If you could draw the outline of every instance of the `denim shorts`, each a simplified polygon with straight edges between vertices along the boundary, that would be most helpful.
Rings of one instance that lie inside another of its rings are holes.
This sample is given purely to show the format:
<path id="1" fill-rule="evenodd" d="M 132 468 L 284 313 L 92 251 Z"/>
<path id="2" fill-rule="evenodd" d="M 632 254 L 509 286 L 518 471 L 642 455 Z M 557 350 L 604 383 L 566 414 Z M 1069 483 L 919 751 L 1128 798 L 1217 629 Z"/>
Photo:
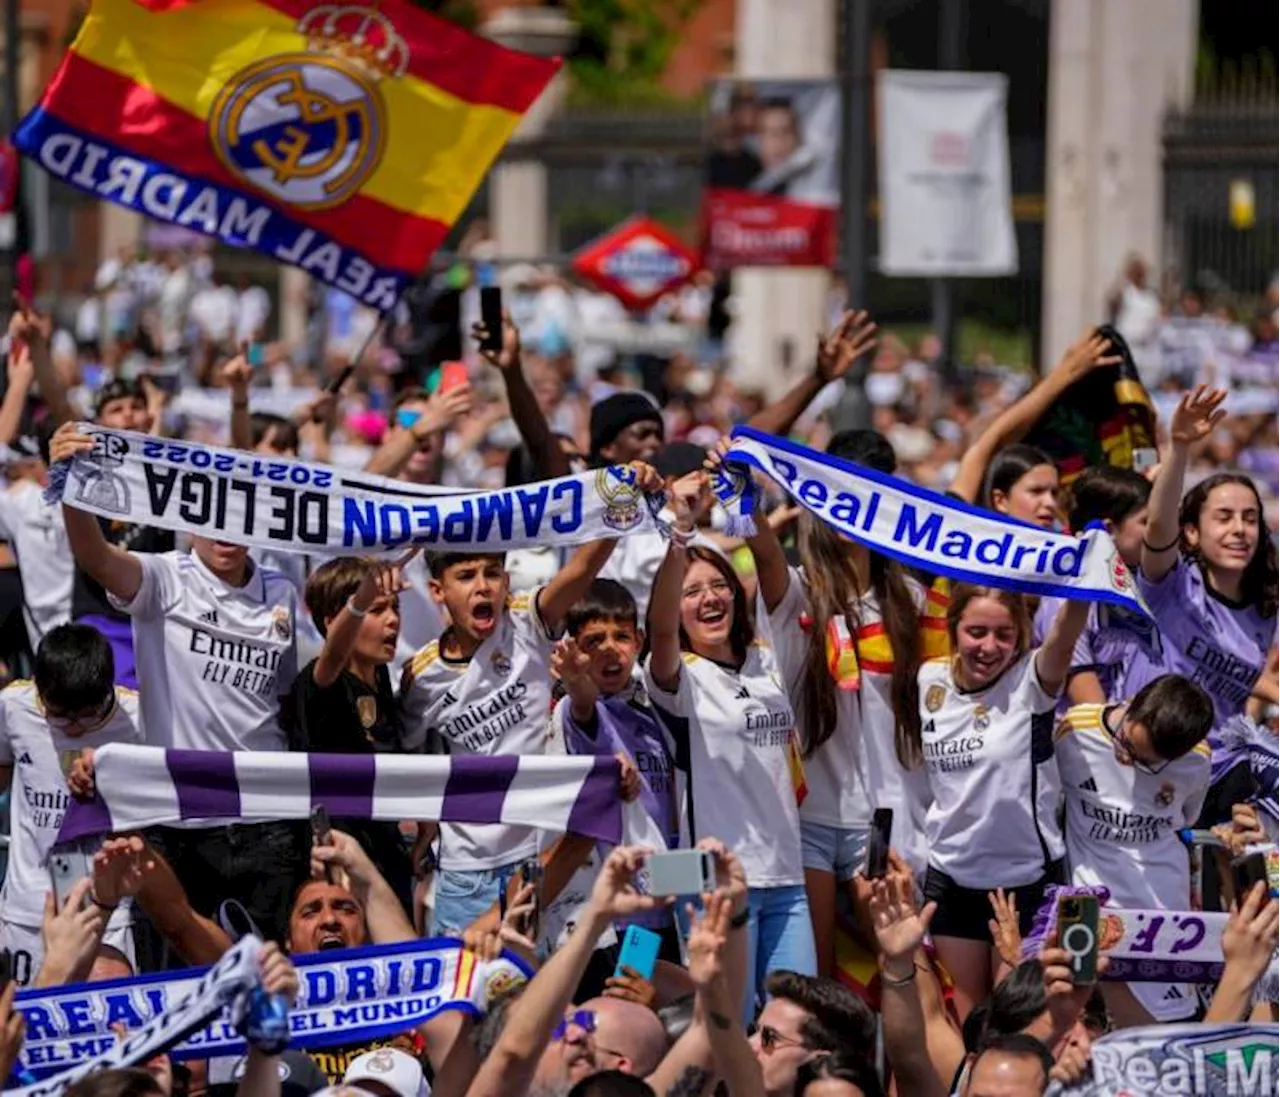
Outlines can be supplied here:
<path id="1" fill-rule="evenodd" d="M 432 923 L 427 936 L 461 936 L 462 931 L 483 915 L 497 902 L 502 884 L 522 861 L 517 861 L 510 865 L 490 869 L 456 870 L 440 869 L 436 875 Z"/>
<path id="2" fill-rule="evenodd" d="M 848 881 L 865 868 L 866 856 L 870 827 L 841 828 L 811 822 L 801 819 L 801 836 L 802 862 L 804 869 L 833 873 L 839 883 Z"/>

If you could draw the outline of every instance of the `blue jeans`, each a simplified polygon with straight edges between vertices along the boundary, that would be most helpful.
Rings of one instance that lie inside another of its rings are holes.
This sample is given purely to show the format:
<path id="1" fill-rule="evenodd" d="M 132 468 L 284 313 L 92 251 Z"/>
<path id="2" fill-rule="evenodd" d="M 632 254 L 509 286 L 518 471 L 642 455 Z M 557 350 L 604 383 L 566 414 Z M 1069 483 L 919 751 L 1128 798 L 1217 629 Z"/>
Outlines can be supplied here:
<path id="1" fill-rule="evenodd" d="M 463 930 L 489 910 L 498 900 L 501 886 L 521 862 L 517 861 L 510 865 L 489 869 L 463 870 L 438 869 L 431 924 L 428 928 L 428 936 L 461 936 Z"/>
<path id="2" fill-rule="evenodd" d="M 743 1006 L 744 1028 L 754 1021 L 758 1002 L 763 1004 L 768 974 L 778 970 L 787 970 L 810 976 L 817 976 L 817 956 L 807 895 L 803 884 L 774 887 L 750 888 L 748 894 L 748 945 L 747 966 L 748 976 Z M 682 901 L 677 906 L 681 937 L 688 940 L 689 920 Z"/>

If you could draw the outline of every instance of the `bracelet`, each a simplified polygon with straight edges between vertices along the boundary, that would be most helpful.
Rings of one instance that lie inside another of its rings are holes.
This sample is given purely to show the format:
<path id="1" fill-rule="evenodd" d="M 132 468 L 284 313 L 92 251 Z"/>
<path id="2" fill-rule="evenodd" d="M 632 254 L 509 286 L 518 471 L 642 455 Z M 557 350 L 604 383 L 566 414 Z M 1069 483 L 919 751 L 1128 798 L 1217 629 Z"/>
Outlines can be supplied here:
<path id="1" fill-rule="evenodd" d="M 671 542 L 678 548 L 687 548 L 697 534 L 696 526 L 687 530 L 683 530 L 674 525 L 671 528 Z"/>
<path id="2" fill-rule="evenodd" d="M 1180 532 L 1174 539 L 1166 545 L 1162 546 L 1155 546 L 1144 537 L 1143 542 L 1143 547 L 1154 553 L 1162 553 L 1170 550 L 1179 545 L 1181 540 Z"/>
<path id="3" fill-rule="evenodd" d="M 890 976 L 883 970 L 880 973 L 880 979 L 881 985 L 893 988 L 902 987 L 907 985 L 915 981 L 917 973 L 916 967 L 913 963 L 909 974 L 901 978 L 894 978 Z"/>
<path id="4" fill-rule="evenodd" d="M 739 913 L 733 916 L 729 922 L 729 927 L 735 930 L 740 929 L 746 926 L 750 917 L 750 908 L 746 907 Z"/>
<path id="5" fill-rule="evenodd" d="M 345 607 L 350 615 L 358 619 L 363 618 L 367 615 L 368 610 L 361 610 L 356 607 L 354 603 L 354 596 L 350 596 L 347 601 Z"/>
<path id="6" fill-rule="evenodd" d="M 119 903 L 110 905 L 103 903 L 100 899 L 99 900 L 91 887 L 88 893 L 87 897 L 92 904 L 101 910 L 108 913 L 115 912 Z"/>

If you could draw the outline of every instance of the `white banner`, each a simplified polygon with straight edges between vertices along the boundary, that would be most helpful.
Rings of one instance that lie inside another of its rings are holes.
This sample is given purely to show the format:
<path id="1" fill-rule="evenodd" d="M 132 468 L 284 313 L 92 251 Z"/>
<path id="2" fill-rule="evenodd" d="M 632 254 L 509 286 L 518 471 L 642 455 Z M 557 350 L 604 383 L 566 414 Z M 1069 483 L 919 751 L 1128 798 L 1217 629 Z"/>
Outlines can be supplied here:
<path id="1" fill-rule="evenodd" d="M 1007 78 L 1001 74 L 883 70 L 878 75 L 879 130 L 880 268 L 890 276 L 988 276 L 1015 274 L 1019 265 L 1011 211 L 1009 154 L 1006 115 Z"/>

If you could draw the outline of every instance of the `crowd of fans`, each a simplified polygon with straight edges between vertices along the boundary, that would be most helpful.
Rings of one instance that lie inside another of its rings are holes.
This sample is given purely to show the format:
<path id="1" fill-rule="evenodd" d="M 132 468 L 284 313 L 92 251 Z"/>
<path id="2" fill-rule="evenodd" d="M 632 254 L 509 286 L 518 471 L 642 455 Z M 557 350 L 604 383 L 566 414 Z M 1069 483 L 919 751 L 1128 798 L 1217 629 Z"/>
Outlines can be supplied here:
<path id="1" fill-rule="evenodd" d="M 9 323 L 0 440 L 9 446 L 0 524 L 15 563 L 0 594 L 13 609 L 0 646 L 11 682 L 0 695 L 0 761 L 11 783 L 9 863 L 0 906 L 0 939 L 13 981 L 0 1002 L 0 1069 L 11 1069 L 21 1042 L 12 986 L 51 986 L 213 962 L 247 925 L 282 947 L 263 953 L 263 983 L 287 998 L 297 991 L 289 955 L 450 934 L 484 956 L 509 947 L 539 968 L 530 982 L 492 1002 L 482 1020 L 448 1012 L 384 1045 L 249 1054 L 246 1062 L 161 1060 L 78 1083 L 74 1097 L 116 1095 L 365 1093 L 470 1097 L 727 1093 L 732 1097 L 1034 1094 L 1088 1072 L 1090 1041 L 1116 1028 L 1179 1020 L 1275 1019 L 1275 1000 L 1254 991 L 1275 959 L 1278 907 L 1266 885 L 1233 895 L 1230 856 L 1277 840 L 1247 773 L 1210 780 L 1210 754 L 1224 726 L 1247 717 L 1272 734 L 1277 703 L 1275 295 L 1251 332 L 1196 312 L 1189 297 L 1167 318 L 1131 269 L 1115 317 L 1158 404 L 1167 390 L 1155 469 L 1090 468 L 1065 487 L 1051 458 L 1022 440 L 1044 410 L 1079 378 L 1117 363 L 1117 346 L 1088 333 L 1037 383 L 980 362 L 962 390 L 943 387 L 929 339 L 912 352 L 861 313 L 841 313 L 790 390 L 774 403 L 736 389 L 705 343 L 632 368 L 592 345 L 581 317 L 608 304 L 544 271 L 511 275 L 498 349 L 467 349 L 467 382 L 410 381 L 391 338 L 375 340 L 338 393 L 324 387 L 371 330 L 367 319 L 331 299 L 316 358 L 265 339 L 272 310 L 260 286 L 227 284 L 204 255 L 106 263 L 70 334 L 22 303 Z M 632 465 L 642 487 L 665 493 L 670 533 L 492 555 L 450 552 L 321 561 L 107 521 L 43 498 L 50 467 L 92 446 L 85 422 L 351 466 L 417 484 L 508 487 L 605 464 Z M 168 826 L 104 840 L 64 904 L 49 894 L 47 860 L 70 797 L 94 794 L 94 749 L 115 741 L 197 750 L 618 755 L 623 797 L 642 806 L 619 848 L 508 826 L 340 818 L 323 844 L 294 822 Z M 728 428 L 741 421 L 1044 529 L 1105 524 L 1155 616 L 1155 628 L 1112 609 L 918 575 L 776 498 L 746 540 L 728 536 L 709 486 Z M 1230 911 L 1218 988 L 1146 983 L 1077 984 L 1059 941 L 1024 960 L 1020 944 L 1053 886 L 1106 887 L 1116 908 L 1192 910 L 1191 867 L 1179 830 L 1213 828 L 1221 869 L 1204 905 Z M 715 889 L 673 904 L 643 887 L 647 851 L 692 845 L 714 855 Z M 266 653 L 251 686 L 218 671 L 193 635 L 206 629 Z M 618 935 L 634 923 L 662 937 L 652 976 L 617 969 Z M 849 377 L 859 379 L 871 409 L 868 427 L 838 431 L 829 414 Z M 713 290 L 700 283 L 660 306 L 661 319 L 704 326 Z M 888 869 L 867 877 L 873 811 L 893 809 Z M 843 941 L 873 958 L 879 975 L 857 986 L 839 959 Z M 1100 829 L 1088 821 L 1134 814 L 1151 825 Z M 541 883 L 521 887 L 517 870 L 536 857 Z"/>

